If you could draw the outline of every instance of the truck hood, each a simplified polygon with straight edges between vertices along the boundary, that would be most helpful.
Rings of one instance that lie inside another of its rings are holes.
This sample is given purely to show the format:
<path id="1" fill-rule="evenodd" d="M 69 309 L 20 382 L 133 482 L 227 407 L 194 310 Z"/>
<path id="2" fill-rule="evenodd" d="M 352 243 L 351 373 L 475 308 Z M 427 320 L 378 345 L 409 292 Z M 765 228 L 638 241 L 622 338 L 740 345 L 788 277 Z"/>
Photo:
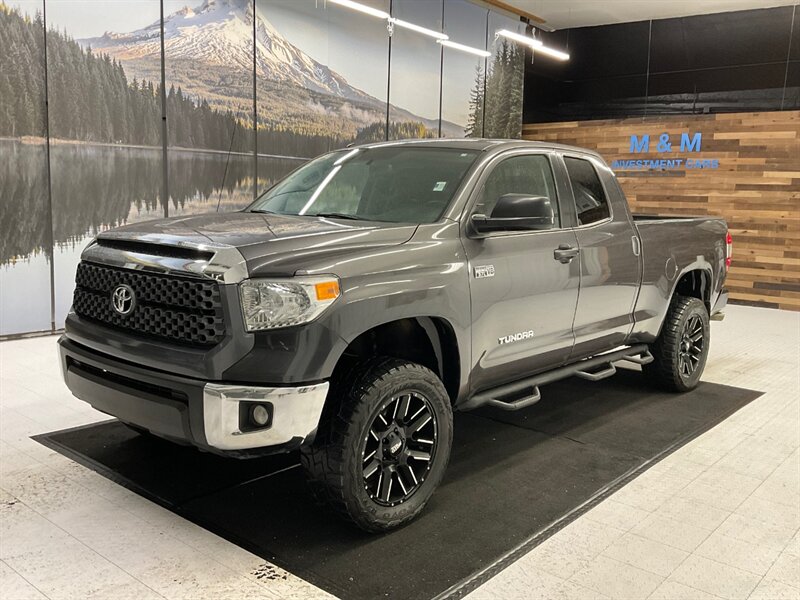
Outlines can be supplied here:
<path id="1" fill-rule="evenodd" d="M 371 247 L 398 245 L 408 241 L 416 230 L 416 225 L 285 215 L 237 212 L 233 213 L 217 213 L 157 220 L 128 225 L 104 232 L 97 236 L 98 241 L 118 241 L 195 249 L 214 252 L 224 248 L 236 248 L 246 260 L 250 274 L 275 273 L 291 274 L 307 267 L 317 258 Z"/>

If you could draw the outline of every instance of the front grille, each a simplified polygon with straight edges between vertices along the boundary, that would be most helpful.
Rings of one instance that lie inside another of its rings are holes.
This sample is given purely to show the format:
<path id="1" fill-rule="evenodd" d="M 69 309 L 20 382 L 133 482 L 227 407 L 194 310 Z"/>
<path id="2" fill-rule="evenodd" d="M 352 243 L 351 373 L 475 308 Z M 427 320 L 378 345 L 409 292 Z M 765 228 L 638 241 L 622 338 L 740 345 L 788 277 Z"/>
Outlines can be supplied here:
<path id="1" fill-rule="evenodd" d="M 190 345 L 211 346 L 221 342 L 225 332 L 220 293 L 216 282 L 186 277 L 148 273 L 81 262 L 77 269 L 73 308 L 79 316 L 144 336 L 156 337 Z M 112 308 L 112 292 L 121 284 L 126 284 L 132 289 L 135 297 L 135 306 L 130 314 L 122 315 Z"/>

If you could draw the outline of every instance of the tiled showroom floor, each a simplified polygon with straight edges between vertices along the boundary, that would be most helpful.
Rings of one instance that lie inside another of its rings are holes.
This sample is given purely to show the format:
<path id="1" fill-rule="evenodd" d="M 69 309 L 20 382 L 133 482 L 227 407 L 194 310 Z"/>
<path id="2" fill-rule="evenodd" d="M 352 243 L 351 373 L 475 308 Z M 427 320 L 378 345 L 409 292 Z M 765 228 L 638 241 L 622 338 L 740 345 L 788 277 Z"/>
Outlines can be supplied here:
<path id="1" fill-rule="evenodd" d="M 728 308 L 726 321 L 712 324 L 712 350 L 704 380 L 765 391 L 764 395 L 707 433 L 677 451 L 480 587 L 469 598 L 647 598 L 680 599 L 727 598 L 800 599 L 800 313 L 733 306 Z M 327 595 L 307 583 L 158 506 L 30 439 L 31 435 L 107 419 L 70 395 L 60 380 L 54 336 L 0 343 L 0 598 L 307 598 Z"/>

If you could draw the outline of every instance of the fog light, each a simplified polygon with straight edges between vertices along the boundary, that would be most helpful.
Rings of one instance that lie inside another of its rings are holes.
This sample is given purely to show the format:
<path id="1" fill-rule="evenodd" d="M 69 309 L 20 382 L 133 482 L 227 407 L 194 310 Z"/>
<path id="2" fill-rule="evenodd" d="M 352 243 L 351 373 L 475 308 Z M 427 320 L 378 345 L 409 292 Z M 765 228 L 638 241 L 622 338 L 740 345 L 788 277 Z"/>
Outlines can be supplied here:
<path id="1" fill-rule="evenodd" d="M 258 426 L 261 427 L 267 424 L 269 420 L 269 412 L 266 406 L 259 404 L 255 404 L 251 409 L 250 414 L 250 418 L 253 423 Z"/>

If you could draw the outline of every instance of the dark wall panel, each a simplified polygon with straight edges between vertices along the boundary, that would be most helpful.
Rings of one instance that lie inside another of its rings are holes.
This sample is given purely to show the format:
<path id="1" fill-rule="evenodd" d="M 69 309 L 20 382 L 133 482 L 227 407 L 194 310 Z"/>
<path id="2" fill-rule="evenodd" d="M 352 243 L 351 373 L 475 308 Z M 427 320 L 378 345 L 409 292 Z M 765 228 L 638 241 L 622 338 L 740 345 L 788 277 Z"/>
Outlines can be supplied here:
<path id="1" fill-rule="evenodd" d="M 644 74 L 647 70 L 649 33 L 649 22 L 644 21 L 596 27 L 589 27 L 557 32 L 547 38 L 548 44 L 556 48 L 565 48 L 574 50 L 569 61 L 562 62 L 543 55 L 534 57 L 535 64 L 545 71 L 569 80 L 587 80 L 602 77 L 618 77 Z"/>
<path id="2" fill-rule="evenodd" d="M 568 63 L 529 59 L 526 65 L 525 123 L 595 119 L 666 114 L 693 114 L 790 109 L 796 95 L 788 81 L 786 91 L 783 84 L 787 74 L 787 57 L 800 52 L 800 26 L 797 22 L 797 8 L 790 6 L 565 30 L 543 35 L 544 41 L 554 47 L 569 48 L 572 57 Z"/>
<path id="3" fill-rule="evenodd" d="M 800 61 L 792 61 L 788 64 L 787 73 L 787 81 L 783 103 L 783 108 L 789 110 L 800 109 Z"/>
<path id="4" fill-rule="evenodd" d="M 759 10 L 739 11 L 652 21 L 652 34 L 650 72 L 655 73 L 769 63 L 785 63 L 788 54 L 793 8 L 789 6 Z"/>

